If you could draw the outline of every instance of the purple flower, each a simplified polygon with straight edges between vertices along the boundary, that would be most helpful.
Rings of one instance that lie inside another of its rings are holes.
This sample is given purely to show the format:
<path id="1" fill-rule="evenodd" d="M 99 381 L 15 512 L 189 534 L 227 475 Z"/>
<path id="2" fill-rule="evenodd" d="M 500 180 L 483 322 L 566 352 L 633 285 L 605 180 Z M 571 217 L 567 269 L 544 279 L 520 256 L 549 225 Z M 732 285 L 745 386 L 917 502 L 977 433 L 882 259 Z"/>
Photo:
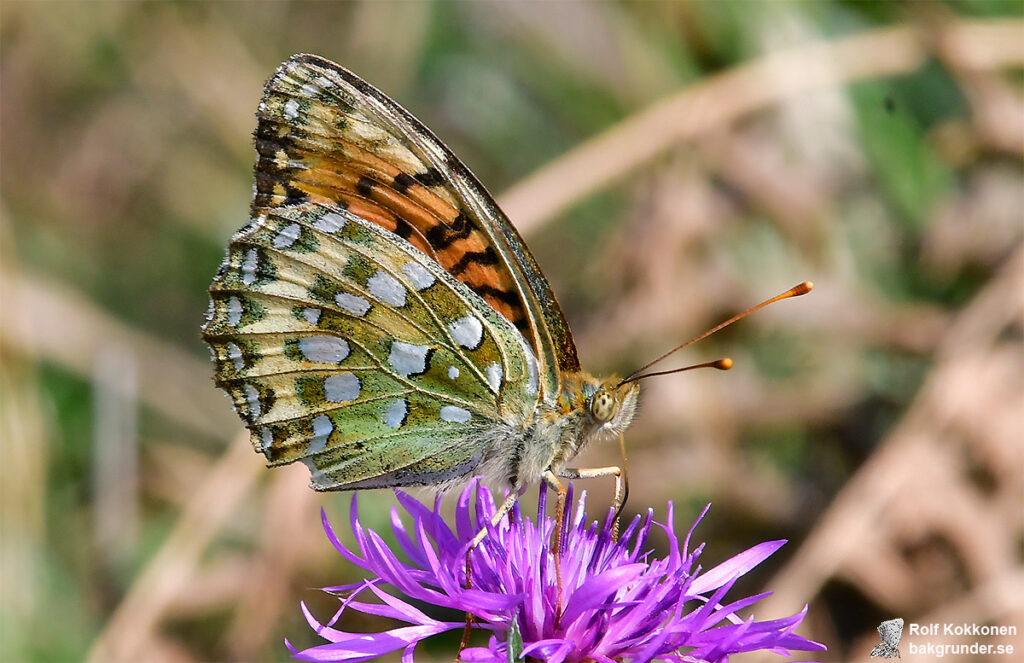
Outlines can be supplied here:
<path id="1" fill-rule="evenodd" d="M 490 492 L 475 480 L 463 491 L 457 504 L 454 532 L 441 518 L 439 497 L 432 510 L 399 490 L 396 497 L 413 522 L 408 527 L 393 507 L 391 524 L 407 562 L 388 548 L 378 534 L 360 525 L 354 496 L 350 518 L 359 554 L 341 544 L 324 515 L 325 532 L 342 556 L 374 576 L 357 584 L 324 588 L 331 593 L 347 593 L 338 612 L 323 625 L 302 605 L 307 621 L 328 643 L 300 651 L 291 648 L 296 659 L 310 661 L 366 661 L 403 648 L 403 662 L 412 663 L 415 644 L 431 635 L 464 627 L 464 621 L 437 621 L 383 588 L 392 588 L 416 601 L 472 613 L 477 627 L 492 632 L 487 646 L 464 649 L 463 661 L 504 663 L 509 660 L 508 642 L 512 640 L 513 658 L 541 659 L 553 663 L 570 662 L 727 661 L 730 654 L 762 649 L 788 655 L 788 650 L 822 651 L 825 647 L 793 633 L 807 611 L 770 622 L 739 618 L 736 613 L 765 597 L 766 593 L 723 604 L 724 597 L 737 579 L 776 551 L 785 541 L 763 542 L 705 572 L 695 563 L 704 545 L 689 552 L 690 530 L 681 548 L 673 526 L 673 507 L 669 502 L 667 524 L 654 523 L 652 510 L 643 520 L 638 515 L 615 542 L 611 532 L 611 512 L 602 525 L 587 524 L 582 496 L 571 518 L 572 495 L 567 500 L 561 558 L 563 584 L 562 615 L 556 616 L 557 588 L 553 557 L 549 550 L 555 520 L 545 515 L 545 490 L 541 491 L 536 523 L 522 516 L 517 505 L 510 516 L 489 531 L 481 546 L 472 552 L 472 589 L 465 589 L 465 555 L 471 539 L 496 511 Z M 350 633 L 333 628 L 346 609 L 393 618 L 407 624 L 381 633 Z M 645 547 L 653 523 L 667 534 L 670 556 L 657 560 Z M 367 590 L 383 603 L 356 601 Z"/>

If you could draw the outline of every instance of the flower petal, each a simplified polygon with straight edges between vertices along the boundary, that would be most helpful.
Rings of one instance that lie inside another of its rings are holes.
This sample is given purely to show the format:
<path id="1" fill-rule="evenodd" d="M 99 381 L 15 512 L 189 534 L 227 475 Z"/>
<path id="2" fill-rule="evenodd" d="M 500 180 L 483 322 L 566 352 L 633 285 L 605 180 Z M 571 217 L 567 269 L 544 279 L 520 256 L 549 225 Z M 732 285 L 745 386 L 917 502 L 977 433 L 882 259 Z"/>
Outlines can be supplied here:
<path id="1" fill-rule="evenodd" d="M 577 619 L 584 611 L 594 609 L 603 605 L 610 595 L 618 591 L 621 586 L 641 576 L 645 570 L 646 566 L 642 564 L 629 564 L 605 571 L 589 578 L 571 594 L 561 618 L 566 622 L 571 622 Z"/>
<path id="2" fill-rule="evenodd" d="M 402 509 L 391 509 L 391 524 L 402 556 L 396 555 L 380 535 L 360 525 L 355 498 L 350 513 L 355 549 L 344 547 L 324 515 L 324 530 L 339 553 L 372 576 L 365 581 L 331 588 L 335 592 L 350 592 L 328 624 L 322 624 L 302 605 L 308 624 L 328 642 L 300 652 L 288 645 L 296 659 L 322 661 L 366 661 L 401 648 L 403 663 L 412 663 L 416 643 L 435 634 L 464 627 L 463 621 L 436 621 L 420 603 L 464 611 L 476 616 L 475 628 L 492 631 L 488 646 L 469 648 L 460 653 L 463 661 L 508 663 L 510 625 L 517 620 L 523 656 L 561 663 L 630 661 L 640 663 L 657 660 L 682 663 L 700 658 L 718 662 L 741 651 L 821 650 L 823 646 L 792 633 L 807 611 L 774 621 L 740 620 L 735 613 L 753 605 L 767 593 L 722 603 L 736 580 L 780 547 L 781 540 L 759 544 L 704 572 L 696 565 L 705 545 L 690 549 L 693 526 L 681 545 L 674 531 L 672 504 L 666 524 L 655 521 L 652 510 L 632 520 L 618 540 L 613 539 L 611 513 L 600 522 L 587 520 L 582 493 L 579 500 L 566 499 L 559 568 L 562 582 L 562 613 L 556 614 L 558 582 L 551 546 L 556 519 L 545 514 L 546 488 L 541 489 L 537 522 L 524 518 L 518 504 L 496 525 L 490 524 L 496 505 L 488 489 L 474 479 L 459 496 L 454 530 L 441 518 L 441 502 L 435 500 L 432 508 L 397 490 L 396 496 Z M 333 626 L 351 610 L 401 621 L 405 625 L 377 633 L 348 633 Z M 655 558 L 647 540 L 654 525 L 664 531 L 671 551 L 667 558 Z M 472 552 L 472 585 L 466 588 L 465 558 L 479 527 L 486 528 L 486 537 Z M 368 587 L 381 603 L 355 600 Z"/>
<path id="3" fill-rule="evenodd" d="M 717 589 L 729 581 L 733 581 L 743 575 L 766 559 L 787 542 L 783 540 L 778 540 L 761 543 L 735 556 L 704 573 L 694 580 L 690 591 L 701 593 Z"/>

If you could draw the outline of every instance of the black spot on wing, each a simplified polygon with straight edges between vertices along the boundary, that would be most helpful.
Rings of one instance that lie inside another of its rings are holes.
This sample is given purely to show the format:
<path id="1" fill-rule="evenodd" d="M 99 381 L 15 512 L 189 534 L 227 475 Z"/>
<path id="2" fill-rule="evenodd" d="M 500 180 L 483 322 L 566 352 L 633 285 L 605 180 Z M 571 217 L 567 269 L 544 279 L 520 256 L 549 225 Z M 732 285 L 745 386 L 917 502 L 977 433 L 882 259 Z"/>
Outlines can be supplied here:
<path id="1" fill-rule="evenodd" d="M 463 272 L 472 264 L 487 265 L 499 264 L 500 258 L 491 246 L 487 246 L 483 251 L 474 251 L 466 252 L 458 262 L 453 265 L 449 271 L 453 275 L 457 276 Z"/>
<path id="2" fill-rule="evenodd" d="M 402 171 L 393 179 L 393 187 L 398 193 L 405 194 L 412 185 L 416 184 L 417 180 Z"/>
<path id="3" fill-rule="evenodd" d="M 431 167 L 425 171 L 413 176 L 415 180 L 425 187 L 434 187 L 443 184 L 444 181 L 439 172 L 435 168 Z"/>
<path id="4" fill-rule="evenodd" d="M 257 150 L 260 154 L 273 155 L 279 150 L 283 149 L 287 151 L 294 148 L 301 132 L 297 129 L 290 127 L 288 132 L 282 133 L 276 123 L 264 121 L 260 121 L 256 129 L 253 133 Z"/>
<path id="5" fill-rule="evenodd" d="M 377 184 L 373 179 L 362 175 L 357 182 L 356 187 L 356 192 L 361 196 L 365 198 L 369 198 L 373 189 Z"/>
<path id="6" fill-rule="evenodd" d="M 255 208 L 270 206 L 274 201 L 276 194 L 275 187 L 279 185 L 284 189 L 285 199 L 283 203 L 276 203 L 280 205 L 292 205 L 306 202 L 309 198 L 308 194 L 293 186 L 289 182 L 291 175 L 291 169 L 283 169 L 277 168 L 277 163 L 264 159 L 260 159 L 256 172 L 256 195 L 254 199 Z"/>
<path id="7" fill-rule="evenodd" d="M 305 202 L 309 199 L 308 194 L 288 184 L 283 184 L 286 194 L 284 205 L 296 205 Z"/>
<path id="8" fill-rule="evenodd" d="M 509 304 L 517 304 L 521 301 L 518 293 L 497 288 L 488 284 L 480 285 L 469 285 L 475 292 L 483 297 L 490 297 Z"/>
<path id="9" fill-rule="evenodd" d="M 403 219 L 399 217 L 396 220 L 396 226 L 394 233 L 400 237 L 407 240 L 413 235 L 413 226 Z"/>
<path id="10" fill-rule="evenodd" d="M 425 238 L 431 246 L 438 249 L 442 249 L 446 248 L 458 240 L 467 238 L 471 233 L 473 229 L 470 223 L 463 222 L 457 227 L 450 227 L 440 223 L 430 228 L 425 234 Z M 455 220 L 457 221 L 463 216 L 461 215 Z"/>

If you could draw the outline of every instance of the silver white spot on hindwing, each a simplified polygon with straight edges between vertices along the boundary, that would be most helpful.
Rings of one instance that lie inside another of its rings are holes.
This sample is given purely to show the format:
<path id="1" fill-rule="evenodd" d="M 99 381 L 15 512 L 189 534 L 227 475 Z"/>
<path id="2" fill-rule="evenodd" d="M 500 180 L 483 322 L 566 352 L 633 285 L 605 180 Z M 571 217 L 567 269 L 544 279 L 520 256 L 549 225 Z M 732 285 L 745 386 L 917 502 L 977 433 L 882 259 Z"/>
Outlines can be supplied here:
<path id="1" fill-rule="evenodd" d="M 304 308 L 302 312 L 302 316 L 305 321 L 309 324 L 314 325 L 318 324 L 321 314 L 321 310 L 316 308 Z"/>
<path id="2" fill-rule="evenodd" d="M 403 306 L 406 302 L 406 291 L 402 284 L 392 276 L 382 270 L 378 270 L 375 274 L 370 277 L 367 282 L 367 286 L 371 294 L 379 300 L 396 307 Z"/>
<path id="3" fill-rule="evenodd" d="M 273 435 L 269 427 L 264 426 L 260 430 L 261 450 L 264 454 L 269 450 L 273 443 Z"/>
<path id="4" fill-rule="evenodd" d="M 447 406 L 443 406 L 440 411 L 440 418 L 446 422 L 455 423 L 465 423 L 471 420 L 471 413 L 466 409 L 456 406 L 449 405 Z"/>
<path id="5" fill-rule="evenodd" d="M 238 297 L 231 297 L 228 301 L 227 309 L 228 317 L 228 324 L 233 327 L 237 327 L 241 321 L 243 310 L 242 304 Z"/>
<path id="6" fill-rule="evenodd" d="M 427 370 L 427 357 L 429 350 L 429 346 L 420 346 L 396 341 L 392 343 L 388 361 L 389 365 L 400 375 L 406 377 L 423 373 Z"/>
<path id="7" fill-rule="evenodd" d="M 240 371 L 244 369 L 245 365 L 241 349 L 237 344 L 229 341 L 226 346 L 228 357 L 231 360 L 236 371 Z"/>
<path id="8" fill-rule="evenodd" d="M 334 299 L 338 306 L 344 310 L 355 315 L 360 316 L 365 315 L 370 308 L 370 302 L 364 298 L 348 293 L 338 293 Z"/>
<path id="9" fill-rule="evenodd" d="M 354 375 L 349 373 L 328 376 L 324 381 L 324 393 L 325 399 L 329 402 L 337 403 L 346 402 L 356 399 L 359 395 L 361 388 L 360 380 Z"/>
<path id="10" fill-rule="evenodd" d="M 403 265 L 401 269 L 417 291 L 421 291 L 433 285 L 436 279 L 434 275 L 426 268 L 417 262 L 410 262 Z"/>
<path id="11" fill-rule="evenodd" d="M 516 329 L 516 334 L 526 359 L 528 371 L 528 381 L 525 390 L 529 395 L 536 395 L 538 391 L 539 381 L 539 372 L 537 360 L 530 346 L 524 337 Z"/>
<path id="12" fill-rule="evenodd" d="M 449 379 L 454 380 L 458 378 L 460 374 L 459 369 L 453 365 L 448 368 L 447 374 Z"/>
<path id="13" fill-rule="evenodd" d="M 244 285 L 251 285 L 257 280 L 256 272 L 258 265 L 258 251 L 254 248 L 250 248 L 247 252 L 241 266 L 240 270 L 242 275 L 241 279 Z"/>
<path id="14" fill-rule="evenodd" d="M 490 386 L 496 391 L 500 390 L 503 378 L 503 370 L 501 365 L 497 363 L 490 363 L 485 369 L 485 375 Z"/>
<path id="15" fill-rule="evenodd" d="M 344 228 L 346 221 L 342 216 L 333 212 L 326 214 L 317 221 L 312 224 L 314 228 L 322 232 L 331 234 L 335 233 Z"/>
<path id="16" fill-rule="evenodd" d="M 473 350 L 477 349 L 480 345 L 483 339 L 483 326 L 479 319 L 472 315 L 468 315 L 449 323 L 448 328 L 454 341 L 458 344 L 468 349 Z"/>
<path id="17" fill-rule="evenodd" d="M 301 353 L 307 360 L 322 363 L 328 363 L 339 364 L 351 354 L 349 344 L 343 339 L 332 336 L 312 336 L 299 339 L 298 343 Z"/>
<path id="18" fill-rule="evenodd" d="M 299 103 L 296 99 L 290 99 L 284 106 L 284 115 L 286 119 L 293 120 L 298 117 Z"/>
<path id="19" fill-rule="evenodd" d="M 383 421 L 386 426 L 395 429 L 400 428 L 405 421 L 408 414 L 408 402 L 404 399 L 399 399 L 390 403 L 383 416 Z"/>
<path id="20" fill-rule="evenodd" d="M 334 431 L 334 426 L 329 416 L 322 414 L 311 420 L 313 436 L 308 443 L 306 451 L 306 455 L 312 455 L 324 450 L 330 435 Z"/>
<path id="21" fill-rule="evenodd" d="M 257 388 L 250 384 L 244 384 L 243 389 L 249 409 L 248 415 L 251 421 L 254 421 L 258 419 L 261 413 L 261 406 L 259 398 L 259 392 Z"/>
<path id="22" fill-rule="evenodd" d="M 296 223 L 292 223 L 281 230 L 273 239 L 273 246 L 278 249 L 291 247 L 299 237 L 301 233 L 301 226 Z"/>

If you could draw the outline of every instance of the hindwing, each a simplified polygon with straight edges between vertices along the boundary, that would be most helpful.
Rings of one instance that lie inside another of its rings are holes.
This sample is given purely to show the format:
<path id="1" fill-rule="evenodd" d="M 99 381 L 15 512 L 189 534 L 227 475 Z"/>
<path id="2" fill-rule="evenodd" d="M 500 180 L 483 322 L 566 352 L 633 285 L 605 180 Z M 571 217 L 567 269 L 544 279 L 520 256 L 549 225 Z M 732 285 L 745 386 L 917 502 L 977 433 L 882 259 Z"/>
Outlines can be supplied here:
<path id="1" fill-rule="evenodd" d="M 253 443 L 273 466 L 301 460 L 311 468 L 313 486 L 319 490 L 443 483 L 471 473 L 487 450 L 487 432 L 502 424 L 519 425 L 533 412 L 539 389 L 538 362 L 519 331 L 470 288 L 453 277 L 419 249 L 347 209 L 315 202 L 265 210 L 232 239 L 226 260 L 211 287 L 211 309 L 202 332 L 216 359 L 216 383 L 228 393 L 252 432 Z"/>

